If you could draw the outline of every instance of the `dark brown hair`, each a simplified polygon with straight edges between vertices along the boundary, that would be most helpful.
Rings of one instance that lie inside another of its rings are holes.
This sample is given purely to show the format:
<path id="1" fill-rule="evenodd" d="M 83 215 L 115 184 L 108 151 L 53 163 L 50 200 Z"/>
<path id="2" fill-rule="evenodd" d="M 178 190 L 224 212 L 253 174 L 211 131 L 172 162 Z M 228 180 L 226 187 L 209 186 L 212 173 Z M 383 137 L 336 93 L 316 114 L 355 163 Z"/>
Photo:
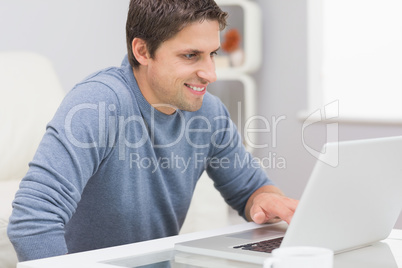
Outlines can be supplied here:
<path id="1" fill-rule="evenodd" d="M 128 53 L 128 59 L 131 66 L 136 67 L 140 65 L 133 55 L 132 48 L 132 42 L 134 38 L 139 38 L 145 41 L 150 56 L 154 57 L 155 52 L 161 43 L 171 38 L 175 35 L 187 25 L 196 21 L 211 20 L 217 20 L 222 31 L 226 26 L 227 13 L 221 10 L 214 0 L 131 0 L 130 2 L 126 25 L 126 38 Z"/>

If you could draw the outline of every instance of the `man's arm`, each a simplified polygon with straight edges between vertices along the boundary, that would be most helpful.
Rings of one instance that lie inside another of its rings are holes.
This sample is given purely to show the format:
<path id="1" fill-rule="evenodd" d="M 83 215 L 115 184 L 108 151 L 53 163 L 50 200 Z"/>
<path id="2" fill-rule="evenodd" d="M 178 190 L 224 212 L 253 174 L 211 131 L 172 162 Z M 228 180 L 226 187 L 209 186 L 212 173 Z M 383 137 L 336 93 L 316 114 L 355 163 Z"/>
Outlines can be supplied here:
<path id="1" fill-rule="evenodd" d="M 292 199 L 285 196 L 280 189 L 272 185 L 267 185 L 261 187 L 252 194 L 248 200 L 245 209 L 245 213 L 247 220 L 260 224 L 277 221 L 281 219 L 289 223 L 290 223 L 296 208 L 298 204 L 298 200 Z"/>
<path id="2" fill-rule="evenodd" d="M 16 194 L 13 204 L 13 210 L 8 227 L 8 235 L 18 255 L 19 261 L 24 261 L 66 254 L 68 250 L 65 238 L 65 226 L 75 212 L 86 183 L 112 148 L 107 145 L 103 147 L 99 146 L 83 146 L 100 140 L 99 120 L 98 111 L 98 105 L 103 102 L 107 106 L 109 98 L 112 103 L 118 103 L 113 92 L 101 83 L 86 83 L 70 91 L 65 98 L 51 121 L 31 163 L 27 173 L 20 183 L 20 188 Z M 104 133 L 110 133 L 106 121 Z M 107 135 L 104 139 L 108 141 Z"/>

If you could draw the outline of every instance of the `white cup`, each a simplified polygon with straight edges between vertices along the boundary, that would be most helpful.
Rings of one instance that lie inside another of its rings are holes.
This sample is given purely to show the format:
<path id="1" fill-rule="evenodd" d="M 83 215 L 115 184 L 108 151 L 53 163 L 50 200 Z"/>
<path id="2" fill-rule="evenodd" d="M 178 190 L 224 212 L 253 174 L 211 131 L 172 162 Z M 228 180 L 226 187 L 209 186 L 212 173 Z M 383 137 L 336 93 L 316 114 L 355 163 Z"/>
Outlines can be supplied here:
<path id="1" fill-rule="evenodd" d="M 264 262 L 264 268 L 329 268 L 333 268 L 333 251 L 329 249 L 316 247 L 285 247 L 283 248 L 279 248 L 272 251 L 272 258 L 267 258 Z"/>

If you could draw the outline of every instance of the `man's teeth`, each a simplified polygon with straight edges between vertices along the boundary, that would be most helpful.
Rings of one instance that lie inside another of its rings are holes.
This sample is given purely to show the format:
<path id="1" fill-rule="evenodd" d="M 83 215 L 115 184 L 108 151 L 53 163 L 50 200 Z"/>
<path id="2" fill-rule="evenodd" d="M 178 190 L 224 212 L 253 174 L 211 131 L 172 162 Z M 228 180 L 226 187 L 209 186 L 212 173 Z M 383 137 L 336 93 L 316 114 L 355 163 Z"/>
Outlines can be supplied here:
<path id="1" fill-rule="evenodd" d="M 195 87 L 187 84 L 187 86 L 196 91 L 200 92 L 204 90 L 206 88 L 204 87 Z"/>

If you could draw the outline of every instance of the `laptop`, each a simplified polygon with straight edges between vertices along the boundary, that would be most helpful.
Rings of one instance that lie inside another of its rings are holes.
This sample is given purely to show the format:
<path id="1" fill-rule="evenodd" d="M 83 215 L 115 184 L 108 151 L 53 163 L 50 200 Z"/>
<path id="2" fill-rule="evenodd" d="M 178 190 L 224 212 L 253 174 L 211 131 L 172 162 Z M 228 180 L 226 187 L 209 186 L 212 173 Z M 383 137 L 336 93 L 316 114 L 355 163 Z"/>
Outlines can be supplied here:
<path id="1" fill-rule="evenodd" d="M 388 237 L 398 218 L 402 207 L 402 136 L 331 143 L 324 145 L 321 155 L 316 163 L 299 203 L 298 207 L 289 226 L 284 222 L 261 225 L 252 230 L 184 242 L 176 244 L 175 249 L 179 251 L 261 264 L 270 254 L 271 249 L 264 250 L 261 241 L 276 242 L 280 247 L 299 246 L 314 246 L 332 249 L 335 253 L 339 253 L 367 246 Z M 336 167 L 327 163 L 337 163 Z"/>

